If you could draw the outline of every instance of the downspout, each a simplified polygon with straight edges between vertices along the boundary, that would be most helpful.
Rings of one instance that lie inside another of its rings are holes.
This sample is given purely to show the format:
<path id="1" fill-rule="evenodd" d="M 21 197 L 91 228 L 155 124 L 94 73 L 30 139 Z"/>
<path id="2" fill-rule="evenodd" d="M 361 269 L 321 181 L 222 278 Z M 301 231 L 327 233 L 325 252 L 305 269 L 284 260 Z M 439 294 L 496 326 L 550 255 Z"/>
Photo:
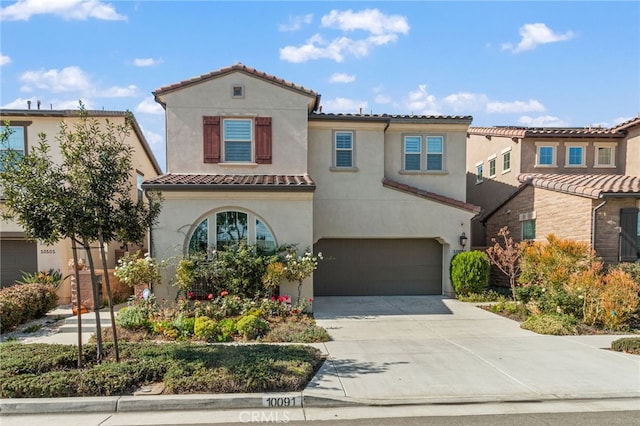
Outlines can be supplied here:
<path id="1" fill-rule="evenodd" d="M 595 252 L 596 234 L 596 230 L 597 212 L 599 209 L 605 206 L 607 202 L 607 198 L 604 198 L 604 201 L 595 207 L 593 208 L 592 219 L 592 228 L 591 243 L 591 247 Z"/>

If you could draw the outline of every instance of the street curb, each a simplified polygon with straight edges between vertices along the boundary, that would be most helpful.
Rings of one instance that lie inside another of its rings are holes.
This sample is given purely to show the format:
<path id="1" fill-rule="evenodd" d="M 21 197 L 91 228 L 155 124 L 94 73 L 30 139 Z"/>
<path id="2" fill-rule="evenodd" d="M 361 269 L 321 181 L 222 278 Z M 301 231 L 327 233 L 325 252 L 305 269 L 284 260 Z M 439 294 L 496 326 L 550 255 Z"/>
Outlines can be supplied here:
<path id="1" fill-rule="evenodd" d="M 637 400 L 640 406 L 640 392 L 631 394 L 625 393 L 603 396 L 564 396 L 548 395 L 537 398 L 525 397 L 506 398 L 502 397 L 488 398 L 461 397 L 370 400 L 341 397 L 306 396 L 301 392 L 291 393 L 240 394 L 215 394 L 169 395 L 95 397 L 0 399 L 0 415 L 34 414 L 87 413 L 118 413 L 172 411 L 196 411 L 235 409 L 259 409 L 282 408 L 265 406 L 265 399 L 276 397 L 302 397 L 303 406 L 290 406 L 286 408 L 323 408 L 420 406 L 491 404 L 538 403 L 568 401 L 575 402 L 617 400 Z"/>

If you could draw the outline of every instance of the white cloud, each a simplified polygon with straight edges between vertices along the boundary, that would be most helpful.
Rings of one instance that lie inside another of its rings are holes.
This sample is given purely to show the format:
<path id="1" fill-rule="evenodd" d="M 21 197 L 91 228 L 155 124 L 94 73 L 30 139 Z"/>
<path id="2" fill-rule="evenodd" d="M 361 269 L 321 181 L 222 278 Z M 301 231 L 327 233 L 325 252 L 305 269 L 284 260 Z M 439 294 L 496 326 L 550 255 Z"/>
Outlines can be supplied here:
<path id="1" fill-rule="evenodd" d="M 439 115 L 440 111 L 438 105 L 437 98 L 433 95 L 428 93 L 426 85 L 423 84 L 418 86 L 417 90 L 409 92 L 406 102 L 406 106 L 412 115 Z"/>
<path id="2" fill-rule="evenodd" d="M 20 76 L 19 80 L 25 84 L 20 90 L 28 92 L 32 92 L 34 87 L 38 89 L 50 91 L 56 93 L 63 92 L 78 91 L 85 92 L 92 91 L 92 87 L 85 72 L 76 66 L 69 66 L 61 70 L 55 69 L 35 71 L 27 71 Z"/>
<path id="3" fill-rule="evenodd" d="M 391 99 L 389 96 L 381 94 L 377 94 L 375 98 L 375 103 L 380 104 L 387 104 L 391 103 Z"/>
<path id="4" fill-rule="evenodd" d="M 355 114 L 360 112 L 360 108 L 362 108 L 363 112 L 367 109 L 368 105 L 367 101 L 344 98 L 337 98 L 333 99 L 324 101 L 322 105 L 323 109 L 323 112 L 344 113 L 347 114 Z"/>
<path id="5" fill-rule="evenodd" d="M 510 50 L 514 53 L 517 53 L 534 49 L 540 45 L 556 42 L 569 40 L 574 37 L 574 33 L 571 30 L 563 34 L 559 34 L 555 33 L 543 23 L 536 23 L 532 24 L 525 24 L 518 30 L 521 37 L 519 44 L 514 48 L 512 43 L 506 43 L 502 45 L 502 50 Z"/>
<path id="6" fill-rule="evenodd" d="M 442 101 L 443 105 L 450 107 L 454 111 L 467 113 L 471 111 L 483 110 L 488 102 L 488 97 L 483 94 L 479 94 L 464 92 L 459 92 L 446 96 Z"/>
<path id="7" fill-rule="evenodd" d="M 566 127 L 570 124 L 556 117 L 548 115 L 543 116 L 535 117 L 523 116 L 518 119 L 518 123 L 528 127 Z"/>
<path id="8" fill-rule="evenodd" d="M 148 67 L 157 65 L 163 62 L 162 59 L 144 58 L 136 58 L 133 62 L 135 66 L 140 67 Z"/>
<path id="9" fill-rule="evenodd" d="M 11 62 L 11 58 L 9 56 L 0 54 L 0 66 L 3 66 L 10 63 Z"/>
<path id="10" fill-rule="evenodd" d="M 408 34 L 409 26 L 405 17 L 397 15 L 385 15 L 376 9 L 367 9 L 360 12 L 354 12 L 350 10 L 342 12 L 335 10 L 322 17 L 321 22 L 322 27 L 341 30 L 345 32 L 359 30 L 369 32 L 370 36 L 359 39 L 354 39 L 344 36 L 337 37 L 327 42 L 321 34 L 315 34 L 300 46 L 286 46 L 280 49 L 280 59 L 294 63 L 299 63 L 319 59 L 329 59 L 338 62 L 342 62 L 346 56 L 351 55 L 357 58 L 367 56 L 374 47 L 396 42 L 399 34 Z"/>
<path id="11" fill-rule="evenodd" d="M 135 107 L 135 113 L 154 114 L 164 114 L 164 110 L 160 104 L 156 102 L 153 97 L 147 97 Z"/>
<path id="12" fill-rule="evenodd" d="M 103 97 L 114 98 L 128 97 L 135 96 L 138 92 L 138 88 L 134 85 L 129 85 L 128 87 L 122 87 L 114 86 L 100 92 L 99 96 Z"/>
<path id="13" fill-rule="evenodd" d="M 329 82 L 332 83 L 350 83 L 356 80 L 356 79 L 355 75 L 352 75 L 344 73 L 333 73 L 330 77 Z"/>
<path id="14" fill-rule="evenodd" d="M 307 15 L 294 16 L 290 16 L 287 24 L 279 24 L 279 31 L 285 32 L 290 31 L 296 31 L 301 29 L 305 25 L 311 24 L 313 18 L 313 14 L 305 14 Z"/>
<path id="15" fill-rule="evenodd" d="M 14 21 L 21 20 L 28 20 L 33 16 L 43 14 L 50 14 L 58 16 L 68 20 L 85 20 L 92 18 L 103 20 L 127 20 L 126 16 L 119 14 L 111 4 L 106 4 L 98 0 L 18 0 L 17 2 L 0 10 L 0 20 Z"/>
<path id="16" fill-rule="evenodd" d="M 322 17 L 321 21 L 322 27 L 335 28 L 345 31 L 363 30 L 375 35 L 385 35 L 391 33 L 398 33 L 407 34 L 410 28 L 408 23 L 406 17 L 398 15 L 386 15 L 382 13 L 377 9 L 366 9 L 359 12 L 354 12 L 351 10 L 344 11 L 332 10 L 329 14 Z"/>
<path id="17" fill-rule="evenodd" d="M 150 131 L 145 128 L 141 126 L 141 129 L 147 141 L 151 147 L 161 146 L 164 141 L 164 137 L 161 134 Z"/>
<path id="18" fill-rule="evenodd" d="M 486 111 L 489 113 L 512 113 L 535 112 L 542 112 L 546 110 L 543 104 L 536 100 L 531 99 L 525 102 L 521 101 L 501 102 L 503 101 L 491 101 L 486 104 Z"/>

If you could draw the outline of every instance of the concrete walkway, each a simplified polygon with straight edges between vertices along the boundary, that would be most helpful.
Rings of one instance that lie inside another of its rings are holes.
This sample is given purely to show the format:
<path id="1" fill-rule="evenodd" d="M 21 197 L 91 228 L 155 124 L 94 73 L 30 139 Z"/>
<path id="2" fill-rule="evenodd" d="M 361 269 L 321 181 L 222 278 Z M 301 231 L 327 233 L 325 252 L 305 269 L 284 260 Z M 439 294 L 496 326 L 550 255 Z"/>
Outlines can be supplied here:
<path id="1" fill-rule="evenodd" d="M 427 415 L 453 413 L 494 413 L 618 410 L 640 410 L 640 356 L 608 351 L 611 341 L 624 336 L 543 336 L 521 329 L 518 323 L 483 310 L 471 304 L 439 296 L 381 297 L 319 297 L 314 300 L 314 313 L 318 324 L 326 329 L 333 338 L 330 342 L 314 345 L 326 353 L 329 358 L 303 392 L 284 395 L 259 394 L 125 396 L 121 397 L 0 400 L 1 423 L 5 426 L 46 419 L 48 424 L 72 424 L 74 413 L 84 413 L 84 424 L 93 424 L 86 415 L 91 412 L 96 424 L 182 424 L 189 416 L 189 423 L 246 422 L 248 415 L 273 416 L 275 412 L 286 413 L 290 420 Z M 304 404 L 277 411 L 266 407 L 266 399 L 275 396 L 297 397 Z M 52 344 L 55 340 L 75 333 L 57 333 L 46 340 Z"/>

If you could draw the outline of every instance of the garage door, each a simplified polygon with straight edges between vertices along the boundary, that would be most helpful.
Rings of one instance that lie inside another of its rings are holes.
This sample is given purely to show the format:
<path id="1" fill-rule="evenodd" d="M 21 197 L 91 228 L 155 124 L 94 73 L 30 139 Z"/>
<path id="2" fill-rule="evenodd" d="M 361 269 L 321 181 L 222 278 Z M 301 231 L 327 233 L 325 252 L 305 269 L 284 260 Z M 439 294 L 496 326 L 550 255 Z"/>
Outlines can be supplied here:
<path id="1" fill-rule="evenodd" d="M 0 274 L 2 287 L 13 285 L 15 281 L 20 279 L 23 275 L 22 271 L 30 273 L 37 271 L 37 248 L 35 242 L 29 242 L 21 240 L 2 240 L 0 243 Z"/>
<path id="2" fill-rule="evenodd" d="M 318 296 L 347 295 L 442 295 L 442 246 L 434 239 L 321 239 L 314 247 L 315 252 L 322 252 L 326 260 L 319 262 L 318 268 L 314 274 L 314 294 Z"/>

